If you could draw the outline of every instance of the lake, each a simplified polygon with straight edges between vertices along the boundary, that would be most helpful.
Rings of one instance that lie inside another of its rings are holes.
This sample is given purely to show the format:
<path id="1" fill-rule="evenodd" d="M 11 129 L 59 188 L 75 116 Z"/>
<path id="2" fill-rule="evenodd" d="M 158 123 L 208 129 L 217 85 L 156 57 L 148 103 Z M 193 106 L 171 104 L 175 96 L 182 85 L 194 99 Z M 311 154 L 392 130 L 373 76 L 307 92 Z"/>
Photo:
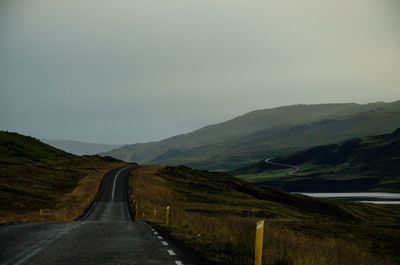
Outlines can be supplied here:
<path id="1" fill-rule="evenodd" d="M 367 203 L 388 204 L 400 204 L 400 193 L 378 192 L 355 192 L 351 193 L 299 193 L 309 196 L 321 198 L 329 198 L 343 200 L 363 202 Z"/>

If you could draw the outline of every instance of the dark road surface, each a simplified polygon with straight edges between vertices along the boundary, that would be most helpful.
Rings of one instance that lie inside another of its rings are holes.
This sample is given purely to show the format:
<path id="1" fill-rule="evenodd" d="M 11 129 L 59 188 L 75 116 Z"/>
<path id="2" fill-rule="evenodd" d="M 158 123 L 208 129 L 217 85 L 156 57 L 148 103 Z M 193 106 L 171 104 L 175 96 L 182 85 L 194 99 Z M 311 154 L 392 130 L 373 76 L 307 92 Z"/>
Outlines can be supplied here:
<path id="1" fill-rule="evenodd" d="M 180 253 L 147 224 L 142 222 L 132 222 L 129 213 L 127 203 L 127 183 L 130 170 L 135 167 L 124 167 L 115 169 L 106 174 L 104 181 L 97 200 L 85 216 L 78 221 L 68 222 L 32 222 L 0 226 L 0 265 L 17 264 L 63 264 L 67 265 L 80 264 L 141 264 L 145 265 L 158 264 L 190 264 L 180 258 Z"/>

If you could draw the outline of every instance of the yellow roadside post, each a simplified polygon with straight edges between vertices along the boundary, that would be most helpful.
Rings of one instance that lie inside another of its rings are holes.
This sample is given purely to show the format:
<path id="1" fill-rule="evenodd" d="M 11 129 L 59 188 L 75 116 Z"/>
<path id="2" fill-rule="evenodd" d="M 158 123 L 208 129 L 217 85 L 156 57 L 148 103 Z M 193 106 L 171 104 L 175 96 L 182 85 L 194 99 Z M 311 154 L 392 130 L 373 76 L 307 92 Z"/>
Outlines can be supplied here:
<path id="1" fill-rule="evenodd" d="M 262 256 L 263 240 L 264 222 L 264 220 L 260 220 L 262 221 L 257 222 L 256 229 L 255 249 L 255 265 L 261 265 L 262 263 Z"/>
<path id="2" fill-rule="evenodd" d="M 155 222 L 157 215 L 157 211 L 158 210 L 154 209 L 153 218 Z"/>
<path id="3" fill-rule="evenodd" d="M 143 211 L 142 216 L 143 220 L 145 217 L 145 213 Z"/>
<path id="4" fill-rule="evenodd" d="M 138 205 L 135 201 L 135 218 L 138 218 Z"/>
<path id="5" fill-rule="evenodd" d="M 166 208 L 166 223 L 168 226 L 169 222 L 169 212 L 170 208 L 168 205 Z"/>

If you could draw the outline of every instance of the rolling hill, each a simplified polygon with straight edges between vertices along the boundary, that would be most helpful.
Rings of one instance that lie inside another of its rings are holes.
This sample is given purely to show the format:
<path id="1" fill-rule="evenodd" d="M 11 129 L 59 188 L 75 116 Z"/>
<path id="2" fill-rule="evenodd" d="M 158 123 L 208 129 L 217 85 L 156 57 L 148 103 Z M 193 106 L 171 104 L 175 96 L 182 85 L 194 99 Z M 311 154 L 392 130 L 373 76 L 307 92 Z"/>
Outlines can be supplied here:
<path id="1" fill-rule="evenodd" d="M 100 144 L 94 143 L 89 143 L 77 141 L 67 140 L 53 140 L 41 139 L 41 141 L 47 144 L 75 155 L 92 155 L 104 152 L 107 152 L 120 147 L 123 145 Z"/>
<path id="2" fill-rule="evenodd" d="M 254 111 L 225 122 L 208 126 L 190 133 L 176 136 L 157 142 L 128 145 L 102 154 L 118 158 L 127 161 L 137 161 L 143 164 L 163 164 L 178 165 L 183 164 L 199 169 L 218 170 L 227 171 L 242 167 L 268 157 L 287 154 L 320 144 L 328 144 L 337 143 L 351 138 L 392 132 L 400 125 L 400 101 L 389 103 L 374 103 L 362 105 L 352 103 L 344 104 L 296 105 L 263 110 Z"/>
<path id="3" fill-rule="evenodd" d="M 333 192 L 386 191 L 391 191 L 400 192 L 400 129 L 390 134 L 381 135 L 363 138 L 357 138 L 345 141 L 338 144 L 322 145 L 291 154 L 277 157 L 272 160 L 274 162 L 289 165 L 293 165 L 300 168 L 299 173 L 291 176 L 282 176 L 272 177 L 275 173 L 285 168 L 275 165 L 266 163 L 264 160 L 249 166 L 234 171 L 234 175 L 244 176 L 248 179 L 252 177 L 255 182 L 280 188 L 288 191 Z"/>
<path id="4" fill-rule="evenodd" d="M 72 220 L 78 217 L 90 204 L 96 195 L 104 174 L 109 170 L 118 166 L 127 164 L 110 157 L 90 156 L 77 156 L 63 151 L 41 142 L 34 138 L 15 133 L 0 131 L 0 222 L 44 220 Z M 44 209 L 47 214 L 41 214 Z"/>

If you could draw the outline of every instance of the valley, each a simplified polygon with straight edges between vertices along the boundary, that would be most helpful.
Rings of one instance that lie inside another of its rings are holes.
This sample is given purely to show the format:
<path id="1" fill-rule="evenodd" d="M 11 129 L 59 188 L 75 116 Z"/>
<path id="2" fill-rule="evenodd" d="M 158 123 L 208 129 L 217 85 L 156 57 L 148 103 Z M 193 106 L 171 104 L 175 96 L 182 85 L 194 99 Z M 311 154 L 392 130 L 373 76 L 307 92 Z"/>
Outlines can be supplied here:
<path id="1" fill-rule="evenodd" d="M 400 129 L 396 129 L 393 133 L 362 138 L 356 138 L 336 144 L 328 145 L 322 145 L 290 154 L 277 157 L 271 160 L 276 164 L 267 163 L 263 160 L 249 166 L 231 172 L 241 178 L 247 179 L 258 184 L 271 186 L 294 192 L 363 192 L 367 191 L 400 192 Z M 290 165 L 300 170 L 294 174 L 289 174 L 287 167 L 282 164 Z"/>

